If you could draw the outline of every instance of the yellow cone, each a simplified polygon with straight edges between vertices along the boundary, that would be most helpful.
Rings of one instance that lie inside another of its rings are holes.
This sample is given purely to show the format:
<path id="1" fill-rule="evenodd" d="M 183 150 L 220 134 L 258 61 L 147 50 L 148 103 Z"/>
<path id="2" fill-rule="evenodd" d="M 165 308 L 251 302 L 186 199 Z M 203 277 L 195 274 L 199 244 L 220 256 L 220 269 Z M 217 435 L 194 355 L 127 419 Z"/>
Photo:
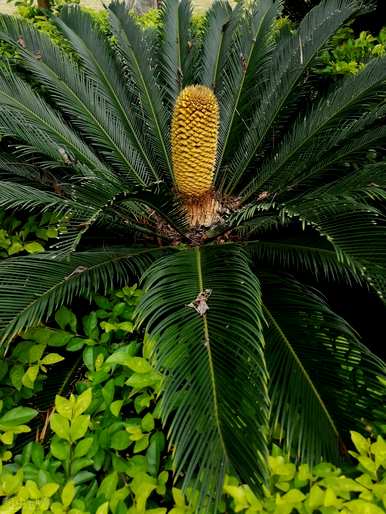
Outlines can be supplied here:
<path id="1" fill-rule="evenodd" d="M 178 191 L 184 195 L 195 197 L 199 197 L 209 192 L 212 188 L 217 148 L 219 121 L 219 109 L 217 100 L 213 92 L 205 86 L 196 85 L 187 87 L 183 89 L 177 99 L 173 114 L 172 127 L 172 156 L 174 176 Z"/>

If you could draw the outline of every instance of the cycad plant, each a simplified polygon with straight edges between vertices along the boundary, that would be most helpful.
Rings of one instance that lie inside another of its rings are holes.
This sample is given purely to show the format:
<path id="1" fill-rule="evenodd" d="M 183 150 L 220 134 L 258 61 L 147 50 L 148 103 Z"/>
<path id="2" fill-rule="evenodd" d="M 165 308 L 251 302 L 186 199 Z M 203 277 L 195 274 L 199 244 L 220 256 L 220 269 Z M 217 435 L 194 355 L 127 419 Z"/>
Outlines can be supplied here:
<path id="1" fill-rule="evenodd" d="M 280 0 L 255 0 L 232 9 L 226 1 L 216 1 L 207 13 L 202 34 L 192 34 L 190 1 L 165 0 L 158 30 L 143 32 L 120 2 L 108 6 L 111 34 L 105 39 L 88 15 L 75 6 L 64 7 L 59 18 L 52 18 L 73 50 L 65 52 L 24 21 L 2 15 L 0 22 L 1 39 L 18 49 L 18 65 L 0 68 L 0 130 L 10 151 L 0 156 L 0 207 L 61 213 L 67 229 L 48 253 L 9 259 L 0 263 L 0 325 L 3 342 L 8 344 L 18 333 L 50 316 L 60 305 L 137 278 L 143 280 L 146 293 L 136 315 L 137 325 L 146 329 L 154 345 L 153 361 L 163 374 L 162 414 L 173 450 L 175 477 L 199 492 L 201 510 L 208 513 L 220 496 L 223 477 L 230 468 L 257 492 L 265 482 L 267 449 L 274 434 L 288 452 L 308 462 L 337 458 L 348 429 L 359 429 L 382 404 L 383 364 L 362 343 L 350 325 L 329 307 L 321 293 L 308 284 L 326 281 L 371 287 L 382 297 L 386 292 L 386 232 L 382 206 L 385 197 L 386 163 L 366 164 L 367 150 L 385 144 L 386 58 L 374 59 L 357 76 L 347 77 L 321 93 L 312 74 L 312 63 L 339 27 L 369 6 L 366 0 L 326 0 L 312 10 L 294 33 L 279 30 Z"/>

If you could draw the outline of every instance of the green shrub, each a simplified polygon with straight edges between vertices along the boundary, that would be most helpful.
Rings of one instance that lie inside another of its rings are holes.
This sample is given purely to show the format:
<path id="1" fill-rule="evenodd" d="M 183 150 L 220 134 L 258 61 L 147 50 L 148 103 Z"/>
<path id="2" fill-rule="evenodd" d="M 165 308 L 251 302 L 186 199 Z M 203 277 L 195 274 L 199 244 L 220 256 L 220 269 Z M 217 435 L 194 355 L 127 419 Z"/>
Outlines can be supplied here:
<path id="1" fill-rule="evenodd" d="M 94 9 L 87 7 L 82 7 L 82 11 L 89 13 L 92 17 L 94 21 L 102 32 L 105 34 L 109 33 L 108 15 L 106 10 L 102 10 L 98 11 Z"/>
<path id="2" fill-rule="evenodd" d="M 327 75 L 346 75 L 355 74 L 365 67 L 367 62 L 374 57 L 379 57 L 385 55 L 386 51 L 386 27 L 375 37 L 370 33 L 365 31 L 361 32 L 359 36 L 355 37 L 353 29 L 349 27 L 346 27 L 337 32 L 332 41 L 330 49 L 324 51 L 320 56 L 319 73 Z"/>
<path id="3" fill-rule="evenodd" d="M 195 500 L 190 491 L 183 492 L 178 484 L 171 483 L 171 464 L 164 430 L 160 424 L 158 395 L 162 377 L 152 369 L 149 359 L 153 344 L 147 337 L 142 342 L 133 327 L 133 312 L 143 292 L 134 286 L 116 291 L 107 296 L 96 296 L 92 305 L 82 317 L 64 306 L 55 314 L 56 326 L 41 326 L 25 332 L 7 360 L 0 364 L 0 453 L 3 466 L 0 476 L 0 495 L 3 499 L 0 514 L 28 513 L 79 514 L 193 514 Z M 321 463 L 311 467 L 306 464 L 295 465 L 286 458 L 278 447 L 274 446 L 269 461 L 270 480 L 262 497 L 258 498 L 234 477 L 227 476 L 224 488 L 224 498 L 217 511 L 222 513 L 269 514 L 312 513 L 381 514 L 386 506 L 386 443 L 380 435 L 374 442 L 356 433 L 351 433 L 356 450 L 351 453 L 358 463 L 357 467 L 348 468 L 348 473 L 328 463 Z M 38 418 L 35 441 L 28 442 L 19 455 L 12 456 L 15 435 L 29 431 L 27 423 Z M 74 366 L 62 366 L 67 359 L 79 366 L 80 358 L 84 372 L 74 383 L 72 377 Z M 46 368 L 53 366 L 56 378 L 56 397 L 48 385 Z M 42 408 L 42 399 L 46 401 L 49 394 L 51 403 Z M 35 409 L 19 406 L 28 401 Z"/>
<path id="4" fill-rule="evenodd" d="M 21 215 L 10 214 L 3 210 L 0 210 L 0 259 L 24 253 L 31 254 L 42 252 L 49 241 L 56 239 L 59 233 L 59 229 L 64 230 L 64 225 L 60 222 L 60 217 L 54 214 L 48 213 L 41 215 L 30 216 L 24 220 Z"/>

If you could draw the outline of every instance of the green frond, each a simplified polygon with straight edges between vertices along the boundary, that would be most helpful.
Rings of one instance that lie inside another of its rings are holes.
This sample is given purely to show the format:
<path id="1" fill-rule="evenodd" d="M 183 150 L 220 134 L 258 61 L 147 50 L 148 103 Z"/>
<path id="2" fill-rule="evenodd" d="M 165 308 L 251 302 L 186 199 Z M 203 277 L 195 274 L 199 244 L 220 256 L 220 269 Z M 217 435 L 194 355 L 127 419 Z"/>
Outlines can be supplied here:
<path id="1" fill-rule="evenodd" d="M 0 337 L 2 342 L 11 340 L 15 335 L 47 318 L 63 304 L 69 304 L 76 296 L 83 295 L 90 297 L 91 293 L 98 291 L 106 291 L 115 286 L 125 284 L 131 275 L 137 276 L 147 269 L 152 260 L 163 250 L 151 248 L 146 249 L 136 248 L 107 248 L 103 250 L 90 251 L 73 254 L 67 261 L 59 261 L 55 259 L 56 253 L 40 254 L 6 259 L 0 262 Z"/>
<path id="2" fill-rule="evenodd" d="M 135 91 L 140 100 L 143 111 L 144 121 L 148 127 L 148 136 L 156 150 L 159 161 L 159 167 L 172 178 L 172 168 L 170 156 L 168 119 L 161 92 L 156 81 L 150 55 L 145 38 L 141 30 L 127 12 L 126 3 L 121 3 L 117 0 L 109 5 L 109 16 L 111 29 L 117 41 L 117 47 L 130 73 L 130 77 L 135 87 Z"/>
<path id="3" fill-rule="evenodd" d="M 241 20 L 237 31 L 237 35 L 233 40 L 223 71 L 224 77 L 222 88 L 218 93 L 220 100 L 220 125 L 219 148 L 217 164 L 217 176 L 219 173 L 224 159 L 234 143 L 233 135 L 236 127 L 244 124 L 242 119 L 248 98 L 248 102 L 256 95 L 251 95 L 251 86 L 256 87 L 256 83 L 261 84 L 263 80 L 267 78 L 267 64 L 272 48 L 272 29 L 274 21 L 278 15 L 279 3 L 272 0 L 255 0 L 252 4 L 250 12 L 245 13 Z M 218 177 L 222 181 L 224 177 Z"/>
<path id="4" fill-rule="evenodd" d="M 254 490 L 259 491 L 265 476 L 267 395 L 262 333 L 263 318 L 259 283 L 249 267 L 247 256 L 238 246 L 229 245 L 225 248 L 217 246 L 183 250 L 173 256 L 159 260 L 145 274 L 145 295 L 138 309 L 138 322 L 145 325 L 155 343 L 154 362 L 164 375 L 163 395 L 161 400 L 163 421 L 169 425 L 169 440 L 174 449 L 176 476 L 182 475 L 184 487 L 197 486 L 200 493 L 200 512 L 209 512 L 211 505 L 217 505 L 222 489 L 224 474 L 231 465 Z"/>
<path id="5" fill-rule="evenodd" d="M 291 99 L 310 64 L 335 32 L 351 17 L 361 12 L 365 7 L 365 2 L 353 0 L 325 0 L 315 7 L 305 16 L 296 32 L 282 40 L 273 53 L 271 64 L 267 73 L 269 79 L 264 87 L 260 91 L 260 102 L 254 113 L 251 123 L 249 123 L 239 147 L 230 163 L 225 189 L 226 193 L 232 193 L 238 185 L 248 167 L 255 157 L 267 137 L 272 135 L 272 131 L 282 118 L 288 116 L 285 111 L 291 108 Z M 250 189 L 257 190 L 251 185 Z"/>
<path id="6" fill-rule="evenodd" d="M 366 275 L 364 270 L 358 264 L 350 262 L 349 264 L 343 263 L 338 257 L 337 253 L 332 245 L 327 242 L 324 245 L 316 241 L 311 242 L 299 235 L 298 237 L 292 240 L 252 241 L 245 244 L 245 249 L 251 255 L 253 260 L 258 268 L 262 266 L 269 269 L 279 269 L 294 273 L 307 271 L 311 273 L 314 278 L 320 281 L 342 282 L 351 285 L 357 284 L 364 285 L 366 282 Z"/>
<path id="7" fill-rule="evenodd" d="M 5 71 L 2 67 L 0 71 L 0 134 L 11 136 L 26 143 L 31 149 L 31 153 L 39 153 L 43 155 L 47 155 L 55 161 L 63 164 L 75 163 L 79 161 L 85 163 L 92 169 L 105 170 L 105 167 L 90 149 L 49 105 L 26 83 L 9 70 Z"/>
<path id="8" fill-rule="evenodd" d="M 257 176 L 247 186 L 242 193 L 244 199 L 248 199 L 252 195 L 263 188 L 280 193 L 295 181 L 299 181 L 302 173 L 308 173 L 310 162 L 315 162 L 320 154 L 320 149 L 329 148 L 336 138 L 336 134 L 345 119 L 354 119 L 359 118 L 368 111 L 372 102 L 378 103 L 384 100 L 386 96 L 384 85 L 386 78 L 386 58 L 380 58 L 371 60 L 360 74 L 347 78 L 332 92 L 315 104 L 310 112 L 299 115 L 272 157 L 262 165 Z M 351 136 L 346 133 L 346 138 Z"/>
<path id="9" fill-rule="evenodd" d="M 48 210 L 52 212 L 63 214 L 70 209 L 70 202 L 57 195 L 52 192 L 22 184 L 0 180 L 0 208 L 21 209 L 30 210 L 40 208 L 42 212 Z"/>
<path id="10" fill-rule="evenodd" d="M 299 458 L 315 463 L 321 459 L 339 460 L 339 441 L 352 429 L 361 429 L 361 418 L 371 420 L 371 413 L 385 401 L 385 392 L 377 377 L 386 375 L 386 366 L 360 343 L 356 334 L 346 321 L 332 311 L 317 291 L 308 289 L 292 279 L 275 276 L 262 276 L 264 299 L 264 314 L 269 325 L 265 332 L 267 362 L 270 374 L 270 393 L 272 404 L 272 417 L 271 426 L 281 430 L 281 437 L 288 451 L 293 450 Z"/>
<path id="11" fill-rule="evenodd" d="M 307 198 L 287 207 L 286 211 L 299 218 L 304 223 L 309 225 L 329 241 L 333 247 L 339 260 L 353 269 L 361 269 L 369 284 L 375 286 L 375 278 L 377 284 L 385 280 L 386 274 L 385 260 L 386 252 L 386 221 L 383 215 L 375 208 L 366 203 L 343 195 L 332 196 L 327 194 L 322 198 Z M 382 299 L 386 294 L 386 289 L 374 287 Z"/>
<path id="12" fill-rule="evenodd" d="M 191 55 L 191 48 L 192 44 L 190 30 L 192 12 L 192 8 L 190 0 L 164 0 L 161 6 L 161 24 L 160 35 L 161 41 L 159 50 L 160 54 L 159 58 L 160 62 L 161 79 L 167 95 L 166 100 L 170 111 L 172 111 L 179 92 L 187 83 L 187 79 L 190 74 L 190 68 L 192 64 Z"/>
<path id="13" fill-rule="evenodd" d="M 96 89 L 94 83 L 60 48 L 53 44 L 49 37 L 35 29 L 25 21 L 9 17 L 3 17 L 3 23 L 6 32 L 0 35 L 6 41 L 13 44 L 22 58 L 23 64 L 30 73 L 43 84 L 65 116 L 70 118 L 74 126 L 85 135 L 90 144 L 98 148 L 106 159 L 123 171 L 138 185 L 146 186 L 150 181 L 146 167 L 136 149 L 130 144 L 120 121 L 116 116 L 109 103 L 104 100 Z M 21 36 L 25 44 L 21 49 L 19 44 Z M 39 59 L 35 58 L 39 51 Z"/>
<path id="14" fill-rule="evenodd" d="M 368 199 L 375 200 L 384 200 L 386 196 L 386 162 L 380 162 L 375 164 L 369 164 L 360 169 L 356 169 L 346 176 L 341 177 L 333 181 L 322 184 L 318 187 L 314 186 L 313 190 L 294 199 L 294 203 L 310 198 L 320 198 L 324 195 L 327 195 L 327 198 L 336 197 L 347 198 L 349 197 L 359 201 L 363 200 L 364 194 Z M 379 137 L 375 133 L 377 132 L 382 134 L 386 130 L 378 129 L 374 129 L 371 134 L 374 132 L 375 137 Z"/>
<path id="15" fill-rule="evenodd" d="M 233 10 L 228 1 L 217 0 L 212 3 L 206 14 L 205 25 L 205 32 L 203 37 L 202 52 L 197 79 L 198 83 L 208 86 L 217 93 L 219 91 L 223 81 L 222 73 L 232 45 L 243 10 L 243 3 L 239 1 Z"/>
<path id="16" fill-rule="evenodd" d="M 79 5 L 66 4 L 62 7 L 59 18 L 53 18 L 53 20 L 66 37 L 79 56 L 87 75 L 92 79 L 94 86 L 98 93 L 110 107 L 115 117 L 119 119 L 128 134 L 131 141 L 142 160 L 149 169 L 155 180 L 159 179 L 156 160 L 148 140 L 144 135 L 144 128 L 141 120 L 136 115 L 133 102 L 122 78 L 123 70 L 110 46 L 88 13 L 84 12 Z"/>
<path id="17" fill-rule="evenodd" d="M 27 163 L 17 159 L 12 155 L 9 152 L 5 153 L 0 152 L 0 179 L 13 182 L 21 182 L 27 184 L 32 184 L 36 182 L 41 182 L 40 170 L 35 164 Z"/>
<path id="18" fill-rule="evenodd" d="M 368 150 L 372 150 L 383 146 L 386 136 L 386 127 L 382 126 L 366 129 L 361 135 L 355 137 L 355 134 L 340 142 L 340 136 L 337 140 L 330 148 L 328 146 L 324 148 L 323 152 L 318 155 L 314 156 L 313 162 L 309 164 L 308 169 L 302 172 L 295 181 L 292 180 L 291 187 L 295 189 L 306 190 L 311 188 L 316 189 L 321 182 L 324 183 L 327 172 L 336 170 L 336 168 L 344 169 L 345 165 L 348 161 L 354 162 L 356 166 L 366 165 L 367 155 Z M 359 170 L 355 170 L 356 175 Z"/>

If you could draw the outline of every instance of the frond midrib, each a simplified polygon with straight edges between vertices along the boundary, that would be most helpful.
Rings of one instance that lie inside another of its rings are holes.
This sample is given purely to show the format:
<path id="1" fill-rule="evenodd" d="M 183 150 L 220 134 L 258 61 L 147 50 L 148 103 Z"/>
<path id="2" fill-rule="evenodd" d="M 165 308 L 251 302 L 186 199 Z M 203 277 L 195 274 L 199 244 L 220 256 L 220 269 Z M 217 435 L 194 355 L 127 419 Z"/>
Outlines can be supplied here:
<path id="1" fill-rule="evenodd" d="M 147 86 L 145 81 L 136 55 L 129 40 L 125 31 L 121 29 L 121 35 L 125 38 L 127 47 L 135 63 L 135 66 L 142 85 L 142 87 L 147 99 L 147 102 L 150 107 L 154 122 L 155 122 L 157 131 L 164 155 L 169 172 L 173 177 L 173 171 L 168 150 L 166 147 L 164 138 L 159 122 L 157 114 L 154 109 L 153 103 Z M 119 20 L 115 13 L 113 11 L 113 15 Z"/>
<path id="2" fill-rule="evenodd" d="M 268 308 L 265 303 L 262 303 L 263 310 L 281 337 L 290 353 L 295 361 L 319 403 L 333 431 L 339 439 L 340 437 L 339 432 L 323 400 L 317 390 L 310 376 L 307 372 L 293 348 L 291 344 L 273 315 Z"/>
<path id="3" fill-rule="evenodd" d="M 243 74 L 242 80 L 240 81 L 236 97 L 233 103 L 233 110 L 231 118 L 228 127 L 226 137 L 222 145 L 221 150 L 218 157 L 218 163 L 216 173 L 216 177 L 219 172 L 224 157 L 228 146 L 229 139 L 231 135 L 235 117 L 239 114 L 238 107 L 240 100 L 241 95 L 247 75 L 245 71 Z M 256 41 L 256 37 L 264 23 L 265 19 L 268 15 L 268 10 L 261 19 L 254 33 L 255 38 L 253 43 L 248 54 L 248 58 L 246 60 L 246 69 L 248 69 L 252 55 L 255 49 Z"/>
<path id="4" fill-rule="evenodd" d="M 214 412 L 214 417 L 224 455 L 229 462 L 226 445 L 223 436 L 221 426 L 221 422 L 219 414 L 218 398 L 217 387 L 214 368 L 209 331 L 208 322 L 206 313 L 204 313 L 202 317 L 203 320 L 205 345 L 208 355 L 208 360 L 212 389 L 212 393 Z M 195 249 L 197 269 L 199 292 L 204 291 L 204 282 L 201 259 L 200 247 L 198 245 Z"/>

